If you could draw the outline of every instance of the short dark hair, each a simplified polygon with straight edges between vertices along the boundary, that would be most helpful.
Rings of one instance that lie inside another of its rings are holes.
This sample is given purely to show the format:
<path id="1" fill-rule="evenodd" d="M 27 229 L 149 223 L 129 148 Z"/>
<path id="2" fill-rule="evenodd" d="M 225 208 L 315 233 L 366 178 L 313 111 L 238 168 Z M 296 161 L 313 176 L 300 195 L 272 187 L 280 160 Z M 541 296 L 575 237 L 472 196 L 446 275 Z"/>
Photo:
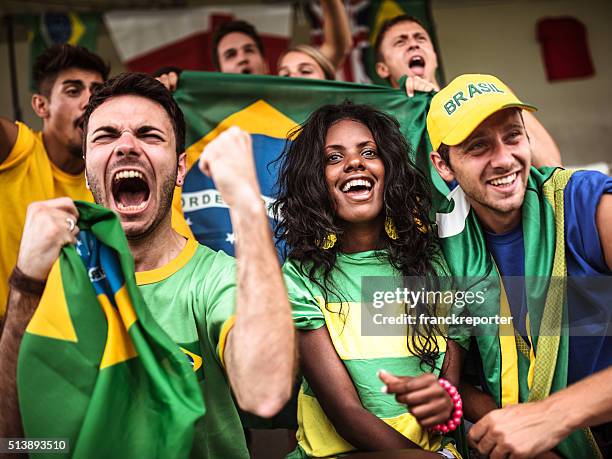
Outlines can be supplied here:
<path id="1" fill-rule="evenodd" d="M 265 51 L 262 40 L 255 28 L 252 24 L 242 20 L 235 20 L 233 21 L 225 22 L 216 30 L 212 38 L 212 58 L 215 69 L 220 71 L 220 62 L 218 50 L 218 46 L 221 40 L 227 35 L 234 32 L 241 33 L 248 36 L 253 39 L 261 55 L 265 57 Z"/>
<path id="2" fill-rule="evenodd" d="M 32 80 L 35 85 L 35 89 L 37 93 L 42 94 L 48 97 L 57 77 L 60 72 L 68 69 L 75 68 L 92 71 L 99 73 L 104 81 L 107 80 L 110 70 L 110 66 L 97 55 L 80 46 L 73 46 L 69 44 L 56 44 L 46 49 L 36 60 L 32 70 Z"/>
<path id="3" fill-rule="evenodd" d="M 163 107 L 169 117 L 173 127 L 175 138 L 177 156 L 185 151 L 185 123 L 183 113 L 169 90 L 161 83 L 146 73 L 134 73 L 126 72 L 113 77 L 95 91 L 91 96 L 83 117 L 83 152 L 86 153 L 86 144 L 88 121 L 93 112 L 106 101 L 114 97 L 125 95 L 136 95 L 156 102 Z"/>
<path id="4" fill-rule="evenodd" d="M 376 56 L 376 62 L 381 62 L 384 58 L 380 49 L 383 41 L 384 37 L 389 30 L 391 28 L 397 24 L 404 22 L 412 22 L 416 23 L 422 27 L 427 31 L 427 29 L 421 21 L 416 18 L 416 17 L 404 14 L 405 15 L 399 15 L 384 21 L 376 37 L 374 48 Z"/>
<path id="5" fill-rule="evenodd" d="M 437 150 L 437 152 L 440 156 L 445 162 L 452 171 L 452 169 L 450 165 L 450 146 L 449 146 L 445 144 L 441 143 Z"/>

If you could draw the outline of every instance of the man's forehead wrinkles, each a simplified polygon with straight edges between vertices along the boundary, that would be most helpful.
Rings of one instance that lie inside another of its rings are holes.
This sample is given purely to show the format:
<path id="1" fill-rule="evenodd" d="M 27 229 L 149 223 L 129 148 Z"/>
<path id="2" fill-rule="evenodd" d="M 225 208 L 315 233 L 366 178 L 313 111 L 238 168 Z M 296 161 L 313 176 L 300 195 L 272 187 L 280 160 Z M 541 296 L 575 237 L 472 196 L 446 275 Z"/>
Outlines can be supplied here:
<path id="1" fill-rule="evenodd" d="M 134 130 L 138 133 L 147 133 L 155 131 L 156 132 L 161 133 L 165 133 L 165 131 L 162 127 L 158 127 L 154 125 L 144 123 Z"/>
<path id="2" fill-rule="evenodd" d="M 421 28 L 414 29 L 412 28 L 402 28 L 404 29 L 399 28 L 395 30 L 391 29 L 387 36 L 394 40 L 402 38 L 414 37 L 418 37 L 422 36 L 424 37 L 428 37 L 428 32 Z"/>
<path id="3" fill-rule="evenodd" d="M 157 131 L 162 133 L 166 131 L 164 131 L 163 127 L 155 125 L 156 124 L 149 121 L 135 122 L 127 121 L 127 123 L 123 123 L 109 122 L 105 120 L 101 126 L 97 127 L 94 126 L 94 132 L 101 130 L 114 131 L 122 132 L 123 131 L 140 132 L 144 132 Z"/>
<path id="4" fill-rule="evenodd" d="M 172 131 L 173 125 L 170 116 L 162 106 L 156 102 L 150 100 L 136 95 L 123 95 L 115 97 L 109 98 L 93 111 L 90 117 L 88 130 L 91 132 L 103 126 L 110 127 L 119 131 L 127 130 L 136 133 L 138 129 L 147 126 L 160 132 L 168 134 Z"/>
<path id="5" fill-rule="evenodd" d="M 118 130 L 115 126 L 107 124 L 105 124 L 96 128 L 94 125 L 94 129 L 93 132 L 95 133 L 99 131 L 107 131 L 109 132 L 114 131 L 118 131 Z"/>

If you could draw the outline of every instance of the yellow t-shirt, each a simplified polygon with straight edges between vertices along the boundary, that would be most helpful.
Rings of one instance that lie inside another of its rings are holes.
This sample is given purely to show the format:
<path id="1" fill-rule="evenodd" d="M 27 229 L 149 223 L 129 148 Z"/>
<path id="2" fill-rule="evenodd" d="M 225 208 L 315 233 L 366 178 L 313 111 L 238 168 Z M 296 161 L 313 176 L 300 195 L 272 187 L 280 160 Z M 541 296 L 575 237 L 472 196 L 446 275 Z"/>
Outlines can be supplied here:
<path id="1" fill-rule="evenodd" d="M 29 203 L 66 196 L 76 200 L 83 200 L 93 202 L 93 197 L 85 185 L 84 173 L 73 175 L 63 172 L 49 160 L 42 138 L 42 133 L 33 131 L 23 123 L 17 122 L 19 130 L 16 142 L 5 161 L 0 164 L 0 214 L 2 221 L 0 228 L 0 317 L 4 316 L 8 294 L 8 278 L 15 264 L 25 220 L 26 211 Z"/>

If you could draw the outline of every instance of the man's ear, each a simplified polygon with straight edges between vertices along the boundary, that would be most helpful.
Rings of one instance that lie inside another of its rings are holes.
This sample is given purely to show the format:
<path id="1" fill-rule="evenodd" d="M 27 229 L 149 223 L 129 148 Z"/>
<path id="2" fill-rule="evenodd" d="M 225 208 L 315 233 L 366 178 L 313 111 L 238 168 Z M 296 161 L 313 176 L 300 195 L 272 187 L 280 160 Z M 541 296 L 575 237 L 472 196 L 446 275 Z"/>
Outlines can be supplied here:
<path id="1" fill-rule="evenodd" d="M 38 117 L 44 120 L 49 117 L 49 98 L 41 94 L 33 94 L 31 100 L 31 105 L 33 110 Z"/>
<path id="2" fill-rule="evenodd" d="M 49 99 L 45 96 L 41 94 L 33 94 L 31 100 L 31 105 L 33 110 L 38 117 L 44 120 L 49 117 Z"/>
<path id="3" fill-rule="evenodd" d="M 430 159 L 439 174 L 446 182 L 450 182 L 455 179 L 455 175 L 450 166 L 440 155 L 437 151 L 432 151 L 430 154 Z"/>
<path id="4" fill-rule="evenodd" d="M 177 169 L 177 175 L 175 184 L 177 187 L 181 187 L 184 183 L 185 178 L 186 174 L 186 153 L 181 153 L 178 158 Z"/>
<path id="5" fill-rule="evenodd" d="M 375 68 L 376 72 L 381 79 L 385 79 L 389 78 L 390 74 L 389 70 L 386 64 L 382 62 L 378 61 L 380 62 L 377 62 Z"/>

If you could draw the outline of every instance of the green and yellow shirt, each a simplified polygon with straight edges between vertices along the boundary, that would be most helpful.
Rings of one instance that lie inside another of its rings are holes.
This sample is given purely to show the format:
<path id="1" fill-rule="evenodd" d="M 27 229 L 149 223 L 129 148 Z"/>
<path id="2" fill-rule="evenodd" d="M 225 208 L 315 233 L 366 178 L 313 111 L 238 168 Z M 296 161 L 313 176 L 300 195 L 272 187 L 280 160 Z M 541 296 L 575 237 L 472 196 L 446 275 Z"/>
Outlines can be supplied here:
<path id="1" fill-rule="evenodd" d="M 180 346 L 192 363 L 200 384 L 206 407 L 206 414 L 197 427 L 191 457 L 206 458 L 249 458 L 243 431 L 224 369 L 223 354 L 227 336 L 234 322 L 236 287 L 235 259 L 222 252 L 215 252 L 190 238 L 179 256 L 163 267 L 155 270 L 136 273 L 136 279 L 145 300 L 155 319 L 169 336 Z"/>
<path id="2" fill-rule="evenodd" d="M 394 396 L 380 392 L 382 383 L 376 374 L 381 368 L 398 375 L 418 376 L 423 373 L 419 358 L 408 351 L 406 336 L 363 336 L 361 329 L 361 282 L 363 276 L 383 276 L 394 277 L 401 281 L 401 274 L 389 263 L 385 251 L 368 251 L 353 254 L 338 254 L 335 268 L 331 274 L 334 288 L 327 292 L 327 304 L 323 290 L 301 272 L 298 263 L 288 259 L 283 268 L 293 312 L 295 326 L 302 330 L 314 330 L 326 325 L 335 349 L 342 360 L 352 380 L 364 407 L 425 450 L 438 452 L 446 442 L 442 436 L 434 435 L 422 428 L 404 405 L 396 402 Z M 298 397 L 298 448 L 291 457 L 326 457 L 340 455 L 356 449 L 340 436 L 324 413 L 306 379 L 304 379 Z M 438 338 L 440 355 L 437 367 L 441 366 L 446 348 L 446 340 Z M 450 444 L 447 449 L 455 450 Z"/>

